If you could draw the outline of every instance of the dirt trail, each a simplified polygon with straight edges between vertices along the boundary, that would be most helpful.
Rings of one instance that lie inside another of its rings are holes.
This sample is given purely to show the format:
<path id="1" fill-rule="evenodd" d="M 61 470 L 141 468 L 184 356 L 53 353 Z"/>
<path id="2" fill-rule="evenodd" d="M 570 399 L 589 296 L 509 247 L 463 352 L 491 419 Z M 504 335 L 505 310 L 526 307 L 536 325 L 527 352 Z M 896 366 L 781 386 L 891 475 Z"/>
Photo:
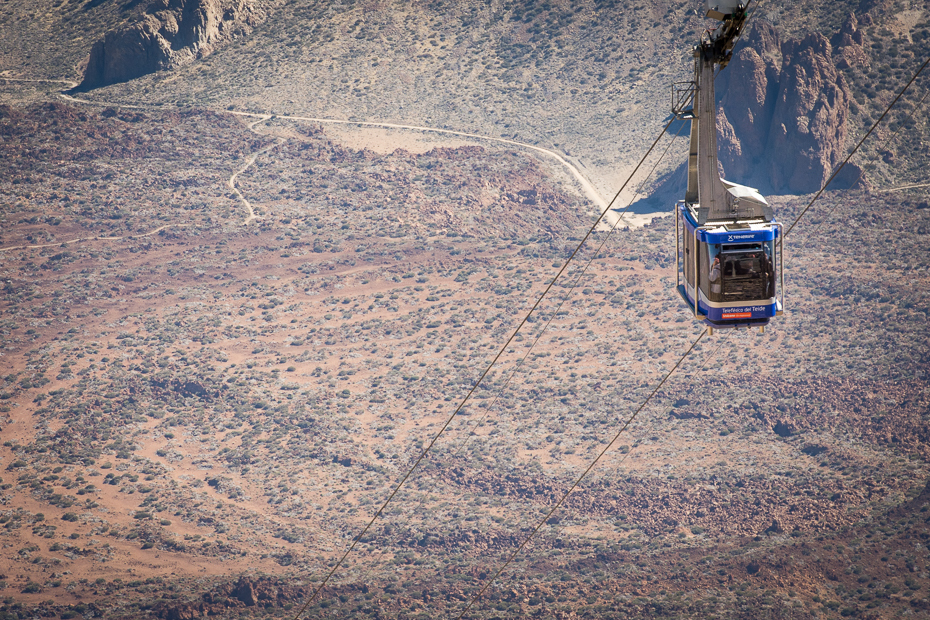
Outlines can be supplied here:
<path id="1" fill-rule="evenodd" d="M 252 205 L 235 185 L 236 178 L 254 164 L 259 155 L 263 154 L 281 142 L 277 141 L 276 143 L 254 153 L 248 158 L 245 164 L 231 175 L 228 181 L 228 185 L 236 194 L 240 200 L 248 210 L 248 216 L 243 220 L 242 225 L 246 225 L 257 218 L 254 209 Z M 248 129 L 254 133 L 258 133 L 255 126 L 272 118 L 273 115 L 259 114 L 255 121 L 247 124 Z"/>
<path id="2" fill-rule="evenodd" d="M 231 175 L 227 182 L 229 187 L 237 196 L 246 208 L 248 212 L 248 216 L 240 223 L 246 225 L 258 218 L 251 203 L 241 192 L 236 186 L 236 178 L 254 164 L 258 156 L 273 148 L 278 144 L 276 143 L 250 155 L 245 164 Z M 254 131 L 253 127 L 255 123 L 251 123 L 248 128 Z"/>
<path id="3" fill-rule="evenodd" d="M 538 146 L 508 139 L 459 131 L 425 126 L 369 121 L 352 121 L 339 119 L 290 115 L 272 115 L 265 113 L 256 113 L 233 111 L 223 111 L 234 115 L 257 119 L 253 122 L 248 124 L 248 128 L 253 131 L 256 124 L 275 118 L 324 124 L 351 125 L 362 127 L 382 128 L 442 134 L 475 140 L 499 143 L 535 151 L 555 160 L 564 167 L 579 184 L 585 194 L 601 212 L 608 208 L 609 204 L 577 167 L 557 152 Z M 154 106 L 130 105 L 113 102 L 99 102 L 73 97 L 61 92 L 60 97 L 72 102 L 93 105 L 109 105 L 127 108 L 142 109 L 146 108 L 159 109 Z M 233 185 L 234 179 L 230 178 L 230 186 L 240 197 L 250 210 L 250 217 L 243 223 L 247 223 L 253 219 L 252 208 Z M 613 225 L 619 217 L 611 212 L 604 218 L 609 225 Z M 243 169 L 237 172 L 234 177 L 244 171 Z M 254 158 L 246 167 L 254 162 Z"/>
<path id="4" fill-rule="evenodd" d="M 147 237 L 158 233 L 168 228 L 175 227 L 185 227 L 190 225 L 183 223 L 167 224 L 154 229 L 145 233 L 123 236 L 114 236 L 110 237 L 96 236 L 79 238 L 46 244 L 15 246 L 0 248 L 0 252 L 22 249 L 38 249 L 52 247 L 59 247 L 75 243 L 86 241 L 116 241 L 126 239 L 135 239 Z"/>
<path id="5" fill-rule="evenodd" d="M 915 189 L 927 187 L 930 187 L 930 183 L 918 183 L 914 184 L 910 184 L 894 187 L 876 190 L 882 192 L 892 192 L 901 191 L 909 189 Z"/>
<path id="6" fill-rule="evenodd" d="M 508 145 L 537 152 L 560 163 L 578 183 L 586 197 L 603 213 L 610 205 L 578 168 L 557 152 L 541 147 L 508 139 L 453 130 L 414 125 L 368 121 L 352 121 L 328 118 L 231 111 L 223 111 L 237 116 L 256 119 L 246 125 L 250 130 L 257 133 L 254 126 L 273 118 L 316 123 L 432 133 Z M 247 209 L 248 214 L 240 224 L 246 225 L 259 218 L 250 202 L 236 186 L 236 178 L 254 164 L 258 156 L 272 149 L 272 145 L 249 156 L 244 165 L 235 171 L 228 180 L 227 184 Z M 94 101 L 69 95 L 61 91 L 59 96 L 70 103 L 101 106 L 116 106 L 128 109 L 162 109 L 157 106 Z M 87 241 L 101 240 L 112 241 L 124 239 L 125 237 L 96 237 L 81 238 L 50 244 L 0 248 L 0 252 L 18 249 L 34 249 Z M 604 216 L 604 224 L 610 227 L 617 226 L 621 219 L 629 226 L 641 225 L 640 216 L 624 217 L 612 209 Z M 0 78 L 8 81 L 65 84 L 72 88 L 76 86 L 76 82 L 63 80 L 35 80 L 15 78 Z M 134 238 L 154 234 L 169 226 L 183 226 L 179 224 L 165 226 L 145 234 L 130 236 Z"/>
<path id="7" fill-rule="evenodd" d="M 70 102 L 87 105 L 104 106 L 111 106 L 129 109 L 151 109 L 153 110 L 162 109 L 157 106 L 152 106 L 136 105 L 111 102 L 97 102 L 86 99 L 71 96 L 61 91 L 58 96 Z"/>
<path id="8" fill-rule="evenodd" d="M 580 172 L 578 168 L 565 159 L 562 155 L 545 148 L 508 139 L 452 130 L 415 125 L 364 121 L 353 121 L 337 119 L 288 115 L 276 115 L 276 118 L 326 124 L 349 125 L 436 133 L 477 140 L 494 142 L 518 147 L 535 151 L 554 159 L 565 167 L 581 186 L 586 196 L 602 211 L 608 207 L 608 203 L 597 191 L 589 180 Z M 231 114 L 248 117 L 266 117 L 267 115 L 254 113 L 230 111 Z"/>
<path id="9" fill-rule="evenodd" d="M 77 87 L 79 83 L 69 80 L 38 79 L 19 78 L 15 78 L 3 76 L 0 76 L 0 80 L 11 82 L 38 83 L 55 84 L 64 84 L 68 86 L 68 88 L 72 89 Z"/>
<path id="10" fill-rule="evenodd" d="M 256 219 L 255 211 L 251 204 L 244 196 L 235 184 L 236 177 L 255 163 L 259 153 L 256 152 L 251 155 L 243 166 L 231 175 L 228 181 L 228 186 L 235 192 L 237 196 L 244 205 L 248 211 L 248 216 L 243 220 L 242 224 L 245 225 Z"/>

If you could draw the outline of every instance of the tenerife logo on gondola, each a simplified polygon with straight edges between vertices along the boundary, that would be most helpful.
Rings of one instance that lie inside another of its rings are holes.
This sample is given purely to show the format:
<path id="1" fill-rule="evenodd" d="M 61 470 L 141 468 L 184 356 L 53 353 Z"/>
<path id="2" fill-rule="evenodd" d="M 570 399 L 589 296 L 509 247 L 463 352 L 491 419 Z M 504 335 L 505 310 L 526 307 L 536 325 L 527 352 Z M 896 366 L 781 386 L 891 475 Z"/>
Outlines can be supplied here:
<path id="1" fill-rule="evenodd" d="M 728 236 L 727 241 L 730 242 L 741 240 L 749 239 L 750 240 L 755 239 L 756 235 L 754 234 L 744 234 L 738 235 L 740 234 L 734 235 L 732 234 Z"/>

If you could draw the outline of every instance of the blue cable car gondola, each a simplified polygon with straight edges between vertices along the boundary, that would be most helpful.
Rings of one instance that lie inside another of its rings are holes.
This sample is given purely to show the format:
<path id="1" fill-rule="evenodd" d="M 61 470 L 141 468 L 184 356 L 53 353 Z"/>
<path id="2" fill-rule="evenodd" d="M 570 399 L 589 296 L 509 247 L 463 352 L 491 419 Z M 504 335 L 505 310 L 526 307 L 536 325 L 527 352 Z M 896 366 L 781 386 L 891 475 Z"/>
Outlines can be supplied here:
<path id="1" fill-rule="evenodd" d="M 705 33 L 700 44 L 694 49 L 695 77 L 692 81 L 673 84 L 672 111 L 676 118 L 691 120 L 691 136 L 688 166 L 688 186 L 684 200 L 675 204 L 678 291 L 696 318 L 713 328 L 764 327 L 772 317 L 782 314 L 784 304 L 784 285 L 782 227 L 774 218 L 771 207 L 756 189 L 722 180 L 718 173 L 714 82 L 715 66 L 725 67 L 732 55 L 732 49 L 742 30 L 746 17 L 745 5 L 740 2 L 707 0 L 707 15 L 722 22 L 716 30 Z"/>

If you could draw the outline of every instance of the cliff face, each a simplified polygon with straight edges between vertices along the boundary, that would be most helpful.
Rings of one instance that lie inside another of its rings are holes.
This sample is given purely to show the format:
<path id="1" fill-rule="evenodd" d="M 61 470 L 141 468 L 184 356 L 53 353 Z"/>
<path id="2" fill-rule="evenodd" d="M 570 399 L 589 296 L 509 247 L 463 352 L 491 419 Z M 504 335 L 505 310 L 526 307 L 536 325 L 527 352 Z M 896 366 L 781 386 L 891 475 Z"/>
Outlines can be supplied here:
<path id="1" fill-rule="evenodd" d="M 770 159 L 770 172 L 772 184 L 793 193 L 804 193 L 818 190 L 831 174 L 834 168 L 843 159 L 849 112 L 850 93 L 845 81 L 833 63 L 830 42 L 818 33 L 813 33 L 801 41 L 783 46 L 784 61 L 766 149 L 770 153 L 783 154 Z"/>
<path id="2" fill-rule="evenodd" d="M 813 33 L 801 40 L 781 42 L 775 29 L 767 23 L 757 23 L 746 38 L 750 43 L 737 51 L 718 88 L 720 95 L 718 123 L 721 162 L 727 178 L 735 182 L 755 184 L 777 193 L 806 193 L 818 190 L 845 156 L 849 114 L 850 91 L 842 75 L 837 70 L 837 62 L 862 62 L 866 55 L 861 46 L 862 38 L 851 15 L 836 39 L 837 49 L 822 35 Z M 856 183 L 862 185 L 861 170 L 849 164 L 835 181 L 835 189 L 845 189 Z"/>
<path id="3" fill-rule="evenodd" d="M 92 46 L 81 88 L 85 90 L 132 79 L 150 73 L 182 65 L 210 54 L 217 45 L 237 35 L 245 34 L 266 16 L 263 7 L 251 0 L 157 0 L 149 6 L 143 19 L 132 25 L 109 32 Z"/>

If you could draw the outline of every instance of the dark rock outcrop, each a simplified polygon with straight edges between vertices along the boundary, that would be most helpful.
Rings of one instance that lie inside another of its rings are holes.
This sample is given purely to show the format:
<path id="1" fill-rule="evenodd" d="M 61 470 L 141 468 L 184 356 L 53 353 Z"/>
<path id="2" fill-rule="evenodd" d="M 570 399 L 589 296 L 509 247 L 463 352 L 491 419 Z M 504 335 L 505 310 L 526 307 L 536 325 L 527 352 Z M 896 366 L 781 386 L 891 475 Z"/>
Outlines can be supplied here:
<path id="1" fill-rule="evenodd" d="M 152 379 L 151 386 L 159 390 L 170 390 L 179 394 L 184 397 L 197 397 L 204 400 L 210 400 L 219 393 L 215 390 L 209 390 L 201 382 L 193 381 L 184 381 L 176 379 L 171 381 L 166 380 Z M 130 392 L 134 391 L 130 388 Z"/>
<path id="2" fill-rule="evenodd" d="M 777 519 L 774 519 L 769 527 L 762 532 L 765 533 L 781 534 L 785 532 L 784 528 L 782 526 Z"/>
<path id="3" fill-rule="evenodd" d="M 720 107 L 718 113 L 719 155 L 726 177 L 735 182 L 756 185 L 774 193 L 806 193 L 818 190 L 830 176 L 845 154 L 849 115 L 850 91 L 842 74 L 838 72 L 836 62 L 868 62 L 855 18 L 850 16 L 834 40 L 839 47 L 835 50 L 831 42 L 819 33 L 813 33 L 803 39 L 781 42 L 777 32 L 769 23 L 757 22 L 745 39 L 749 43 L 737 50 L 730 65 L 718 81 Z M 834 182 L 837 190 L 865 184 L 859 169 L 848 166 Z"/>
<path id="4" fill-rule="evenodd" d="M 833 63 L 830 42 L 819 33 L 814 33 L 799 42 L 792 42 L 783 46 L 784 60 L 779 89 L 768 137 L 767 152 L 784 154 L 770 159 L 770 173 L 773 186 L 783 188 L 792 193 L 804 193 L 818 190 L 829 177 L 844 155 L 850 95 L 846 82 Z"/>
<path id="5" fill-rule="evenodd" d="M 93 45 L 80 89 L 84 90 L 130 80 L 146 74 L 183 65 L 208 55 L 221 43 L 235 36 L 245 34 L 266 16 L 262 6 L 254 0 L 157 0 L 147 8 L 145 17 L 137 23 L 111 31 Z"/>
<path id="6" fill-rule="evenodd" d="M 247 606 L 256 606 L 259 600 L 255 590 L 255 586 L 252 581 L 244 577 L 242 577 L 232 590 L 231 596 L 245 604 Z"/>
<path id="7" fill-rule="evenodd" d="M 842 69 L 853 66 L 870 66 L 870 58 L 863 48 L 864 40 L 863 34 L 858 28 L 858 21 L 854 14 L 850 14 L 845 21 L 840 31 L 830 39 L 834 52 L 834 60 L 837 68 Z"/>

